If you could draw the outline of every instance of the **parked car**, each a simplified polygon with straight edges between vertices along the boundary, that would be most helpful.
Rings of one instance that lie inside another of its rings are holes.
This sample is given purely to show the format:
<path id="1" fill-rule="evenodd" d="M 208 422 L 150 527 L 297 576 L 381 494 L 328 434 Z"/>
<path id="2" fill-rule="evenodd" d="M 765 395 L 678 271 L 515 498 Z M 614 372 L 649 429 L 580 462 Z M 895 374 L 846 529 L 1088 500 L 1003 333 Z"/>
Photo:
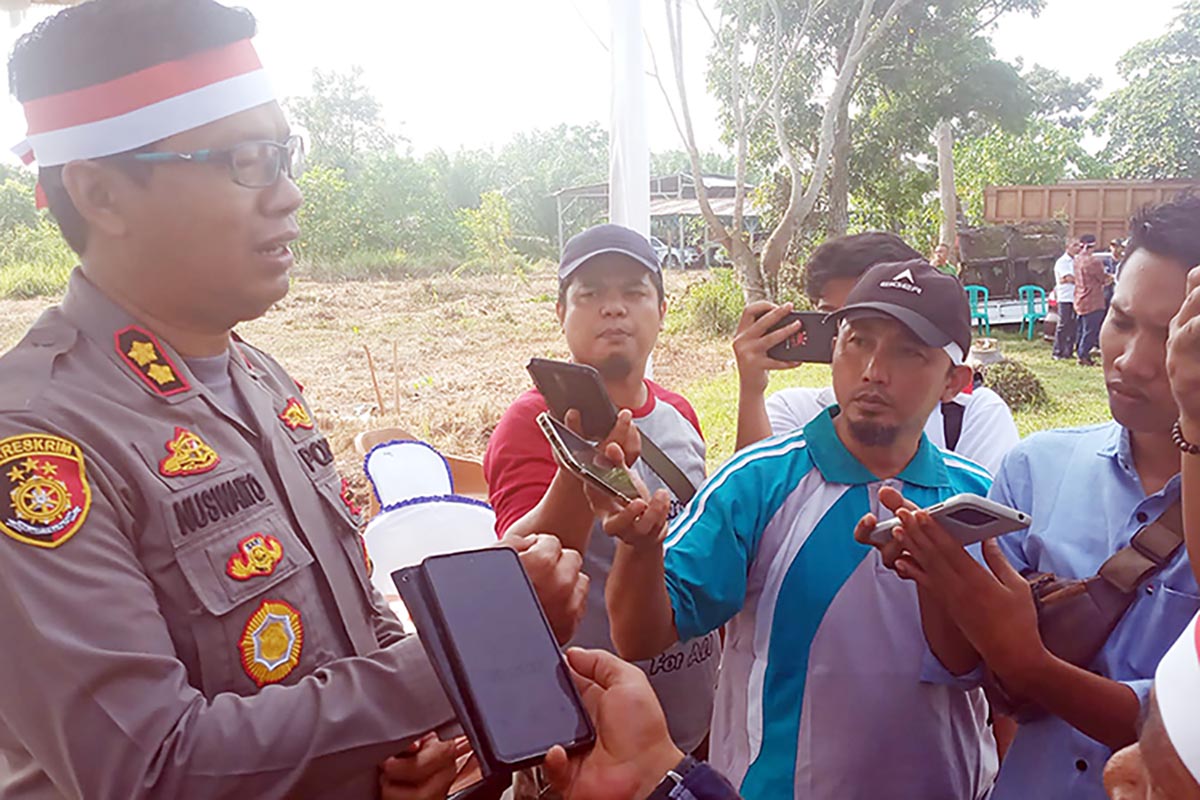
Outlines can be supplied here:
<path id="1" fill-rule="evenodd" d="M 669 246 L 656 237 L 650 236 L 650 243 L 660 263 L 663 268 L 680 268 L 687 264 L 684 251 L 680 247 Z"/>

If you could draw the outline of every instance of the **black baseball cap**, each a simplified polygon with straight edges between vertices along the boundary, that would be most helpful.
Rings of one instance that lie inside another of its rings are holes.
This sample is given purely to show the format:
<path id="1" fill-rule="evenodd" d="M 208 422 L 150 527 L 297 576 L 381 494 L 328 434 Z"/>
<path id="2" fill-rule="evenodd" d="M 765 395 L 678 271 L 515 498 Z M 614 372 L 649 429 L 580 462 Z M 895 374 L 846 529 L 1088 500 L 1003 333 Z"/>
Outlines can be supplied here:
<path id="1" fill-rule="evenodd" d="M 925 345 L 944 349 L 955 365 L 963 364 L 970 347 L 972 334 L 967 294 L 958 279 L 935 268 L 924 259 L 903 262 L 878 264 L 868 270 L 850 292 L 845 306 L 827 317 L 833 320 L 852 319 L 867 316 L 886 316 L 894 319 L 906 327 Z"/>
<path id="2" fill-rule="evenodd" d="M 564 248 L 558 271 L 559 283 L 566 281 L 572 273 L 593 257 L 606 253 L 620 253 L 633 259 L 655 275 L 661 274 L 661 268 L 656 254 L 648 239 L 632 229 L 614 224 L 601 224 L 587 229 L 569 239 Z"/>

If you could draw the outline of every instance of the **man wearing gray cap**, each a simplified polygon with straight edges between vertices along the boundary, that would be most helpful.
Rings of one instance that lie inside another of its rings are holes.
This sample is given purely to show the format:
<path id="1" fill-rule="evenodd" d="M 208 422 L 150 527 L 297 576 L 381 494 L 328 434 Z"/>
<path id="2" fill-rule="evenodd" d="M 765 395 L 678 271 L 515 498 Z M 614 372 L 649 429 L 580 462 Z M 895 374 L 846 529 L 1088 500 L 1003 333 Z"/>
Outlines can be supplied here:
<path id="1" fill-rule="evenodd" d="M 662 479 L 638 457 L 644 432 L 693 484 L 698 485 L 705 476 L 705 446 L 694 410 L 686 400 L 645 378 L 646 364 L 662 325 L 666 309 L 660 266 L 648 241 L 635 231 L 616 225 L 598 225 L 575 236 L 566 245 L 559 271 L 557 314 L 573 361 L 598 369 L 611 400 L 621 411 L 609 440 L 619 441 L 630 453 L 631 470 L 652 487 L 662 489 L 674 514 L 683 507 Z M 612 650 L 604 596 L 616 542 L 602 532 L 576 478 L 557 466 L 535 419 L 548 406 L 539 392 L 533 388 L 518 398 L 504 415 L 489 442 L 483 462 L 500 535 L 553 532 L 566 547 L 584 553 L 584 571 L 592 579 L 584 617 L 572 645 Z M 674 742 L 686 753 L 694 752 L 703 742 L 709 727 L 720 645 L 716 631 L 662 652 L 642 663 L 665 710 Z"/>
<path id="2" fill-rule="evenodd" d="M 711 761 L 749 800 L 794 797 L 809 800 L 959 800 L 986 797 L 998 767 L 983 694 L 922 683 L 926 653 L 916 591 L 885 568 L 877 552 L 855 540 L 855 526 L 864 514 L 891 515 L 878 501 L 882 487 L 902 487 L 910 500 L 924 507 L 964 492 L 985 494 L 991 477 L 972 462 L 932 445 L 922 431 L 935 404 L 954 397 L 972 377 L 963 361 L 971 337 L 966 294 L 958 281 L 922 261 L 876 265 L 861 278 L 841 310 L 831 373 L 837 402 L 802 429 L 742 449 L 701 488 L 686 510 L 667 528 L 667 498 L 657 492 L 620 509 L 591 492 L 607 531 L 619 539 L 607 596 L 614 640 L 622 657 L 648 658 L 675 643 L 726 626 L 725 647 L 713 721 Z M 620 457 L 618 445 L 607 446 L 609 458 Z"/>

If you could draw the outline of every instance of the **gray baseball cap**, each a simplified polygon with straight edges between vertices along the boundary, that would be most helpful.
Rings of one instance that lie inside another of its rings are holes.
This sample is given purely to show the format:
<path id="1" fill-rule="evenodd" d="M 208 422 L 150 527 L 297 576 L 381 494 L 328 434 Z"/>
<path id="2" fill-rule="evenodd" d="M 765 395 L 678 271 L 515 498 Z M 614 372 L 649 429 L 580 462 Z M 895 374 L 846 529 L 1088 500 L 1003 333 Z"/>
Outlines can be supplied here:
<path id="1" fill-rule="evenodd" d="M 615 224 L 601 224 L 587 229 L 567 241 L 558 270 L 558 277 L 560 284 L 568 279 L 572 273 L 593 257 L 606 253 L 619 253 L 633 259 L 654 274 L 661 274 L 661 269 L 657 256 L 647 238 L 634 230 Z"/>

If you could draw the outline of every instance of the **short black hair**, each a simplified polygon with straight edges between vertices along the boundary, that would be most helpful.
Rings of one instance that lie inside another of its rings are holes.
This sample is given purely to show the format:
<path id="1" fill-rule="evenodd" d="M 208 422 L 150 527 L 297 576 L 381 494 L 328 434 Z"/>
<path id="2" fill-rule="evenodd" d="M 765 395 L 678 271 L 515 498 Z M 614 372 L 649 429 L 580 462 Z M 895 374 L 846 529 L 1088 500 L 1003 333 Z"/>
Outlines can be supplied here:
<path id="1" fill-rule="evenodd" d="M 1189 192 L 1161 205 L 1144 208 L 1135 215 L 1130 223 L 1131 233 L 1125 256 L 1126 262 L 1138 249 L 1144 249 L 1158 256 L 1175 260 L 1189 270 L 1200 265 L 1200 196 Z"/>
<path id="2" fill-rule="evenodd" d="M 812 253 L 804 268 L 804 291 L 813 302 L 818 301 L 829 281 L 844 278 L 859 278 L 874 265 L 884 263 L 899 263 L 917 260 L 924 260 L 924 256 L 906 243 L 897 234 L 881 231 L 871 231 L 827 240 Z"/>
<path id="3" fill-rule="evenodd" d="M 1079 236 L 1079 242 L 1086 245 L 1089 244 L 1095 244 L 1097 241 L 1097 237 L 1093 234 L 1083 234 Z"/>
<path id="4" fill-rule="evenodd" d="M 112 80 L 169 61 L 176 60 L 255 36 L 256 20 L 246 9 L 228 7 L 209 0 L 91 0 L 80 5 L 67 8 L 43 21 L 18 41 L 8 62 L 10 91 L 22 103 Z M 87 226 L 62 185 L 62 167 L 39 168 L 39 178 L 51 212 L 72 250 L 82 255 L 87 243 Z"/>
<path id="5" fill-rule="evenodd" d="M 661 272 L 653 272 L 646 270 L 657 293 L 659 302 L 662 303 L 665 299 L 665 291 L 663 279 Z M 578 271 L 573 272 L 564 280 L 559 280 L 558 296 L 557 301 L 558 305 L 565 305 L 566 299 L 566 295 L 570 285 Z"/>

